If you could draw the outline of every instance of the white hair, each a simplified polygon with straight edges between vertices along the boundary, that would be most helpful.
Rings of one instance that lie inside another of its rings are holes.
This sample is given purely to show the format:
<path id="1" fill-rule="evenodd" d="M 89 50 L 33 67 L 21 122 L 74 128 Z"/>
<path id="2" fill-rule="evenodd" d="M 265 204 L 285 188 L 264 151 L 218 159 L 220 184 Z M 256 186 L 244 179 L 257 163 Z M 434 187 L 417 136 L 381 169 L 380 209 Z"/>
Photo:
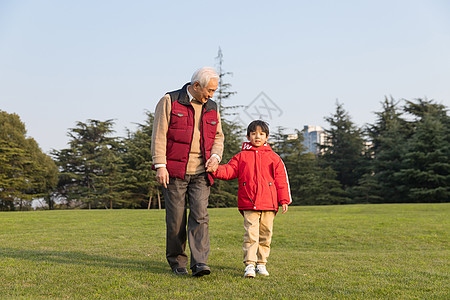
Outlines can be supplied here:
<path id="1" fill-rule="evenodd" d="M 204 67 L 194 72 L 191 79 L 191 84 L 192 86 L 195 82 L 199 83 L 201 87 L 206 87 L 208 84 L 210 80 L 215 78 L 219 81 L 219 76 L 215 70 L 216 69 L 214 69 L 210 67 Z"/>

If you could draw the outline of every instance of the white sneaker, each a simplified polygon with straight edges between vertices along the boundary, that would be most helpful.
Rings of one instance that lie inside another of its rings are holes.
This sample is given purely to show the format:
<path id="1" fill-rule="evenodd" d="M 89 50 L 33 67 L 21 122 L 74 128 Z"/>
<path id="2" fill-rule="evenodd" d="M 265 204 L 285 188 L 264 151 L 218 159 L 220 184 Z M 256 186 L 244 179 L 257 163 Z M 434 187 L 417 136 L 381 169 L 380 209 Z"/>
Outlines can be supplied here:
<path id="1" fill-rule="evenodd" d="M 250 264 L 246 266 L 245 271 L 244 277 L 247 278 L 254 278 L 255 276 L 255 269 L 254 265 Z"/>
<path id="2" fill-rule="evenodd" d="M 265 265 L 257 265 L 256 268 L 256 272 L 261 275 L 264 276 L 269 276 L 269 272 L 267 270 Z"/>

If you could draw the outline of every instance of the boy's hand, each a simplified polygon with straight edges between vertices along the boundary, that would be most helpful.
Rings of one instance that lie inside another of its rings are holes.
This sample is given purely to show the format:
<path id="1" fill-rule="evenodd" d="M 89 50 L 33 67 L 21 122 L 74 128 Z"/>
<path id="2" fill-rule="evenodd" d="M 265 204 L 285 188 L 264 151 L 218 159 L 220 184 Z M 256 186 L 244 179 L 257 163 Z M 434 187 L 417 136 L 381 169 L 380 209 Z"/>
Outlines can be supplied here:
<path id="1" fill-rule="evenodd" d="M 288 210 L 288 204 L 283 204 L 282 207 L 282 213 L 286 213 Z"/>

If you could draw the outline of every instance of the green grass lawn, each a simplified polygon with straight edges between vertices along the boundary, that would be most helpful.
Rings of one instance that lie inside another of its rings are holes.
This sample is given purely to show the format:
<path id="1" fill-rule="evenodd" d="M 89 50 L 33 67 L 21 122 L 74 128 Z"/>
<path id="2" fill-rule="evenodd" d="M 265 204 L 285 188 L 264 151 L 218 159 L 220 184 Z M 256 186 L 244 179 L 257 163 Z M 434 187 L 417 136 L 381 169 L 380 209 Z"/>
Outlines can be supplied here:
<path id="1" fill-rule="evenodd" d="M 21 212 L 0 212 L 0 299 L 41 299 L 45 298 L 92 299 L 100 298 L 133 299 L 361 299 L 450 299 L 449 269 L 450 204 L 392 204 L 387 205 L 361 205 L 290 207 L 287 214 L 278 214 L 275 219 L 271 254 L 267 266 L 270 278 L 243 279 L 242 246 L 242 217 L 235 208 L 223 209 L 210 209 L 210 227 L 211 249 L 209 263 L 213 274 L 199 278 L 189 276 L 179 277 L 172 274 L 165 259 L 165 212 L 156 210 L 88 210 Z"/>

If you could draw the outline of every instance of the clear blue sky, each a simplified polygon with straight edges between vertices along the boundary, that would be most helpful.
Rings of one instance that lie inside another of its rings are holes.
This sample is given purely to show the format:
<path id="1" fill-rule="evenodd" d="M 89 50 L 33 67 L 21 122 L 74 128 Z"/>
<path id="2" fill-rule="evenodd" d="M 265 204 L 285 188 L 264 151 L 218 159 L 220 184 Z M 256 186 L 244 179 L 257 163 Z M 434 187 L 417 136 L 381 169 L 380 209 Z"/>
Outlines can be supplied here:
<path id="1" fill-rule="evenodd" d="M 425 97 L 450 106 L 450 0 L 304 1 L 119 1 L 0 0 L 0 110 L 17 113 L 26 124 L 29 136 L 35 138 L 45 152 L 66 147 L 68 128 L 74 127 L 77 121 L 115 119 L 117 135 L 123 136 L 126 128 L 135 129 L 134 123 L 144 123 L 146 109 L 153 112 L 157 102 L 165 92 L 179 88 L 189 80 L 194 70 L 203 66 L 215 66 L 219 45 L 224 53 L 224 70 L 234 73 L 226 79 L 237 93 L 226 105 L 249 105 L 262 91 L 282 110 L 269 120 L 272 128 L 284 125 L 290 132 L 307 124 L 326 126 L 324 118 L 334 112 L 337 98 L 358 126 L 375 121 L 373 112 L 378 111 L 385 96 L 410 99 Z"/>

